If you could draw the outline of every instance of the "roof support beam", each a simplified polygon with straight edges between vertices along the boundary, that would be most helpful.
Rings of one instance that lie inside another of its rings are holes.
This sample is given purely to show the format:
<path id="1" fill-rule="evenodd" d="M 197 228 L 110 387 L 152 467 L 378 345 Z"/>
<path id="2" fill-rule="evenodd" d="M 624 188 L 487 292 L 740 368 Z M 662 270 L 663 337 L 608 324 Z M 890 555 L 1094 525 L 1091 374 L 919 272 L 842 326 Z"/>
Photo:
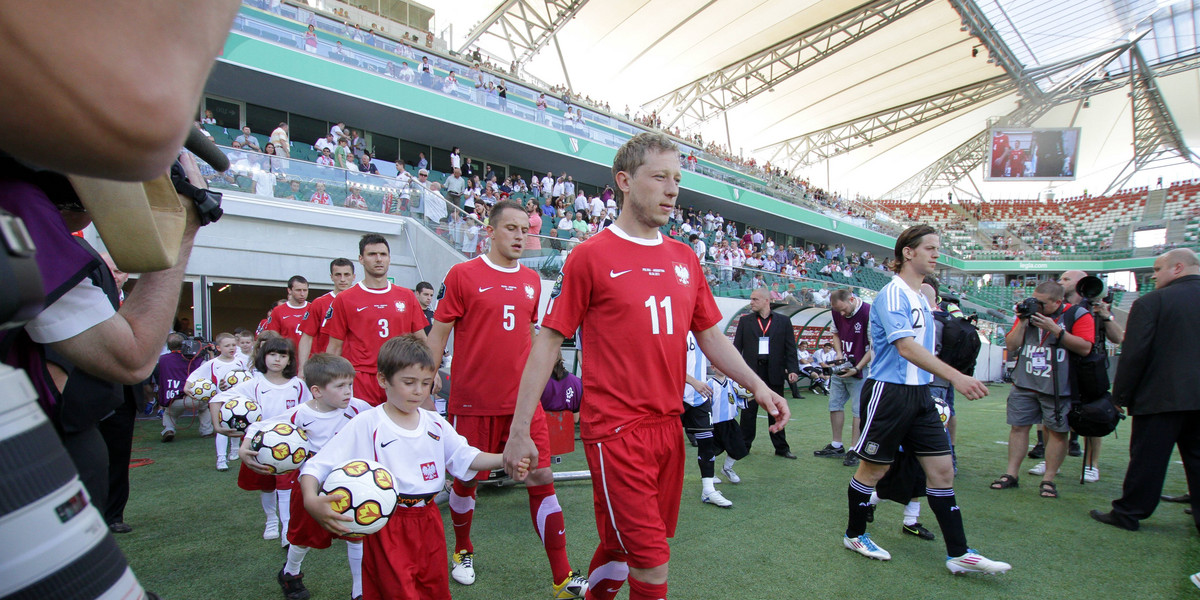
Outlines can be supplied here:
<path id="1" fill-rule="evenodd" d="M 557 33 L 587 4 L 587 0 L 505 0 L 486 18 L 472 29 L 457 52 L 464 53 L 483 36 L 488 35 L 504 40 L 512 53 L 512 59 L 518 68 L 525 64 L 551 41 L 556 39 Z"/>
<path id="2" fill-rule="evenodd" d="M 719 115 L 729 109 L 745 102 L 893 22 L 918 10 L 935 0 L 874 0 L 698 79 L 644 104 L 642 109 L 657 111 L 668 129 L 677 125 L 687 129 Z"/>
<path id="3" fill-rule="evenodd" d="M 1135 45 L 1131 51 L 1131 69 L 1129 78 L 1134 140 L 1134 155 L 1105 191 L 1105 195 L 1121 188 L 1140 170 L 1156 164 L 1183 162 L 1198 164 L 1196 155 L 1189 149 L 1157 85 L 1155 72 L 1147 64 L 1139 49 Z"/>
<path id="4" fill-rule="evenodd" d="M 1024 67 L 1011 51 L 986 17 L 973 0 L 950 0 L 950 3 L 960 16 L 965 30 L 975 37 L 979 39 L 989 53 L 989 60 L 998 64 L 1017 84 L 1023 97 L 1033 99 L 1041 96 L 1042 92 L 1035 83 L 1026 76 Z"/>

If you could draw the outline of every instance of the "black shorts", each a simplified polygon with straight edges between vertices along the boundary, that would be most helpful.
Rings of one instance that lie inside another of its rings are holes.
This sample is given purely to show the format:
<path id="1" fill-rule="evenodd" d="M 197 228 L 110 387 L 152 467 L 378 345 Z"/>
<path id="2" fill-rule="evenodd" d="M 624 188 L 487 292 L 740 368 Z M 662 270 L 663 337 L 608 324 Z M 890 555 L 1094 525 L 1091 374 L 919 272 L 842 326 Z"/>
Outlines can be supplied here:
<path id="1" fill-rule="evenodd" d="M 685 403 L 683 405 L 684 410 L 681 416 L 682 425 L 685 430 L 693 433 L 703 431 L 713 431 L 713 426 L 711 419 L 711 398 L 698 406 L 693 407 Z"/>
<path id="2" fill-rule="evenodd" d="M 750 452 L 745 443 L 740 425 L 736 419 L 730 419 L 712 425 L 714 444 L 719 455 L 722 450 L 732 459 L 739 460 L 747 456 Z"/>
<path id="3" fill-rule="evenodd" d="M 890 464 L 894 461 L 897 449 L 900 445 L 916 456 L 935 456 L 951 454 L 949 436 L 943 426 L 927 385 L 905 385 L 869 380 L 864 382 L 860 398 L 862 421 L 862 427 L 859 441 L 853 449 L 860 458 L 873 463 Z"/>

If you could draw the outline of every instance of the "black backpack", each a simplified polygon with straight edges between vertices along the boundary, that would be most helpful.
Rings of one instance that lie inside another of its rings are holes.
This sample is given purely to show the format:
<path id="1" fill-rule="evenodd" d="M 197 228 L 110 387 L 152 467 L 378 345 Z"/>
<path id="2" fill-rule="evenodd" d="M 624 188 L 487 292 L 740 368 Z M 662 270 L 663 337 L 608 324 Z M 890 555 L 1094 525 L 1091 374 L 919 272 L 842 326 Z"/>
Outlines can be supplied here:
<path id="1" fill-rule="evenodd" d="M 965 375 L 974 375 L 975 365 L 982 346 L 977 328 L 965 318 L 953 316 L 944 311 L 933 311 L 933 315 L 936 321 L 942 325 L 941 347 L 938 353 L 938 358 Z"/>
<path id="2" fill-rule="evenodd" d="M 1073 395 L 1068 421 L 1074 432 L 1087 437 L 1103 437 L 1113 432 L 1124 416 L 1118 412 L 1113 404 L 1109 390 L 1110 384 L 1107 372 L 1108 364 L 1103 331 L 1097 326 L 1096 339 L 1089 354 L 1082 357 L 1070 352 L 1068 354 L 1071 367 L 1071 387 Z M 1064 328 L 1069 332 L 1077 319 L 1088 312 L 1086 308 L 1076 305 L 1064 317 Z"/>

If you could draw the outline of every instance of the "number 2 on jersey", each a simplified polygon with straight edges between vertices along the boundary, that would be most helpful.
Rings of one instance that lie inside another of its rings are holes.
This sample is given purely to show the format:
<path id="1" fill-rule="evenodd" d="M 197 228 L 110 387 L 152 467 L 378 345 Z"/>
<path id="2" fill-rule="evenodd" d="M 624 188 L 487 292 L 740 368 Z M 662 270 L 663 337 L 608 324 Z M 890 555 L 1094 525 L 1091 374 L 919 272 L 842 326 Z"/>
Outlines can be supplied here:
<path id="1" fill-rule="evenodd" d="M 673 315 L 671 307 L 671 296 L 666 296 L 659 303 L 655 296 L 650 296 L 644 305 L 650 309 L 651 324 L 652 334 L 660 334 L 660 325 L 658 309 L 661 305 L 665 313 L 666 335 L 673 335 Z"/>

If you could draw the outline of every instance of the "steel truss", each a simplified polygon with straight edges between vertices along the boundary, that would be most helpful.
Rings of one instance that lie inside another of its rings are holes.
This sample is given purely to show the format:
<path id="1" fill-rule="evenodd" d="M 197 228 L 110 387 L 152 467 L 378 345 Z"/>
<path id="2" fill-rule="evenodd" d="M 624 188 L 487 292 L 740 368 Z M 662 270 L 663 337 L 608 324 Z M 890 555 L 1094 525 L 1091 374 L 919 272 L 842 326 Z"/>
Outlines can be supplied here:
<path id="1" fill-rule="evenodd" d="M 553 41 L 557 45 L 557 33 L 586 5 L 589 0 L 505 0 L 487 17 L 473 28 L 459 48 L 459 53 L 464 53 L 483 36 L 488 35 L 504 40 L 510 48 L 513 61 L 519 69 L 548 44 Z M 561 66 L 570 85 L 565 63 Z M 560 63 L 563 57 L 558 51 Z"/>
<path id="2" fill-rule="evenodd" d="M 935 0 L 874 0 L 700 78 L 642 105 L 644 111 L 656 110 L 668 129 L 677 125 L 689 129 L 751 99 L 884 27 L 932 3 Z"/>

